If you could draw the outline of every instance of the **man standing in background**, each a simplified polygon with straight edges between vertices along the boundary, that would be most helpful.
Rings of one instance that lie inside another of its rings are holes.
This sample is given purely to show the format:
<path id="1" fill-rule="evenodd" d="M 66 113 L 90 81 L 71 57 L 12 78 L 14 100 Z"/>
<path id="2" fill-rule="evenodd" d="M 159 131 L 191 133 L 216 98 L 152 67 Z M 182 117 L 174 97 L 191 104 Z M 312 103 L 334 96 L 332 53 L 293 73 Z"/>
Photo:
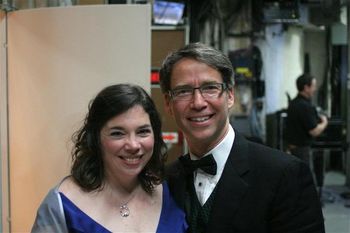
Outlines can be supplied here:
<path id="1" fill-rule="evenodd" d="M 286 127 L 286 133 L 285 138 L 287 142 L 287 149 L 293 154 L 309 164 L 311 152 L 311 146 L 314 138 L 320 135 L 324 131 L 328 124 L 327 117 L 317 113 L 316 108 L 311 104 L 311 99 L 316 90 L 316 79 L 308 74 L 302 74 L 297 78 L 296 83 L 298 94 L 289 104 L 287 112 Z"/>
<path id="2" fill-rule="evenodd" d="M 316 90 L 316 79 L 309 74 L 306 73 L 299 76 L 296 81 L 296 86 L 298 90 L 298 94 L 289 104 L 287 112 L 285 139 L 287 143 L 287 150 L 292 154 L 309 164 L 313 171 L 314 175 L 314 181 L 318 188 L 319 195 L 322 202 L 322 189 L 324 177 L 323 160 L 323 154 L 319 152 L 312 155 L 311 146 L 315 137 L 319 136 L 324 131 L 328 124 L 327 116 L 318 113 L 316 109 L 312 104 L 311 100 Z"/>

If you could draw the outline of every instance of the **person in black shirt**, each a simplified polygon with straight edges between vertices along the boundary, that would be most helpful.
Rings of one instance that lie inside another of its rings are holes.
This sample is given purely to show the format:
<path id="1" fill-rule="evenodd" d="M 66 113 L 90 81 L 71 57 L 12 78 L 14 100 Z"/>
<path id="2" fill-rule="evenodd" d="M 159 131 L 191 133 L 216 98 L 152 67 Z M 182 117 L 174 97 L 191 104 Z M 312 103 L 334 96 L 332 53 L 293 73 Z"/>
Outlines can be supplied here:
<path id="1" fill-rule="evenodd" d="M 286 136 L 287 148 L 292 154 L 309 163 L 312 143 L 314 138 L 318 136 L 324 131 L 328 124 L 328 121 L 326 116 L 317 113 L 316 108 L 311 104 L 311 99 L 316 90 L 316 79 L 312 76 L 308 74 L 303 74 L 297 78 L 296 83 L 298 94 L 290 103 L 287 111 L 286 128 Z"/>

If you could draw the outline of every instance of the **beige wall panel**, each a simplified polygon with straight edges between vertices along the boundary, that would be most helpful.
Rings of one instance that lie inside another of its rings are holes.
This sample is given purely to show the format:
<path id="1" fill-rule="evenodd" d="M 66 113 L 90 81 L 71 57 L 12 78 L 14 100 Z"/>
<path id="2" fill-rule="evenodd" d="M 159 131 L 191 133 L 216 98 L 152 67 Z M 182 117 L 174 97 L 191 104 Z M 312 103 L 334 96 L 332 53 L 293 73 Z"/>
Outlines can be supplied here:
<path id="1" fill-rule="evenodd" d="M 87 110 L 88 101 L 103 87 L 107 85 L 122 82 L 130 82 L 139 84 L 150 91 L 149 77 L 150 65 L 150 7 L 146 5 L 107 5 L 103 6 L 81 6 L 77 7 L 37 9 L 12 12 L 9 16 L 8 36 L 9 40 L 9 132 L 11 219 L 12 232 L 24 232 L 29 231 L 34 219 L 37 207 L 50 188 L 69 172 L 70 162 L 70 137 L 80 124 Z"/>
<path id="2" fill-rule="evenodd" d="M 6 19 L 4 11 L 0 11 L 0 62 L 0 124 L 0 158 L 1 194 L 0 206 L 1 210 L 0 217 L 1 215 L 0 224 L 0 231 L 4 232 L 8 232 L 9 230 L 7 222 L 9 210 L 8 181 L 8 155 L 7 120 L 7 87 L 6 64 Z"/>

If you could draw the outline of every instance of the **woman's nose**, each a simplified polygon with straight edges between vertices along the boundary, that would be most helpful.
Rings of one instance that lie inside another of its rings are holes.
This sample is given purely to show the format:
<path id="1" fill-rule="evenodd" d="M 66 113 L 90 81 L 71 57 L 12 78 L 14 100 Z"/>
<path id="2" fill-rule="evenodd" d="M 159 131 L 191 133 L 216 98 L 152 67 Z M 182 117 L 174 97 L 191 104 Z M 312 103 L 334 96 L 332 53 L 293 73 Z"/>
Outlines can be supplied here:
<path id="1" fill-rule="evenodd" d="M 133 137 L 129 137 L 126 142 L 125 148 L 128 150 L 133 150 L 131 151 L 139 150 L 140 148 L 140 142 L 136 139 L 138 138 L 136 138 L 132 136 Z"/>

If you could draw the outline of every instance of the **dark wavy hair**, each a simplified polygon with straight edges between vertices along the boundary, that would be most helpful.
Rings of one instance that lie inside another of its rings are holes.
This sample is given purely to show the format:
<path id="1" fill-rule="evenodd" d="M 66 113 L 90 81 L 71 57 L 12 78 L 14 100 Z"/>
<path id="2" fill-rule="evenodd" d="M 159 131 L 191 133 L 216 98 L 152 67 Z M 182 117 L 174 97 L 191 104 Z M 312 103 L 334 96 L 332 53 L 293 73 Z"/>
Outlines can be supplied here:
<path id="1" fill-rule="evenodd" d="M 154 135 L 154 145 L 152 157 L 138 177 L 142 187 L 147 193 L 152 193 L 155 184 L 160 184 L 164 178 L 164 162 L 166 158 L 166 146 L 162 138 L 161 131 L 161 122 L 159 114 L 152 99 L 140 86 L 129 84 L 118 84 L 116 85 L 108 86 L 98 93 L 96 97 L 89 103 L 89 110 L 82 126 L 78 131 L 73 134 L 72 138 L 74 145 L 72 152 L 72 161 L 71 174 L 76 183 L 84 190 L 89 192 L 102 189 L 104 184 L 105 174 L 102 157 L 102 153 L 100 137 L 100 133 L 106 122 L 112 118 L 125 112 L 136 105 L 142 106 L 145 111 L 149 116 Z"/>
<path id="2" fill-rule="evenodd" d="M 171 77 L 174 66 L 177 62 L 184 58 L 188 58 L 193 59 L 206 64 L 211 67 L 215 69 L 220 73 L 224 83 L 229 87 L 232 87 L 234 83 L 233 74 L 234 73 L 233 69 L 232 64 L 228 57 L 221 52 L 213 48 L 202 43 L 196 42 L 198 43 L 191 43 L 180 49 L 176 51 L 169 54 L 165 59 L 159 72 L 160 78 L 160 82 L 161 88 L 163 93 L 167 93 L 171 88 Z"/>

